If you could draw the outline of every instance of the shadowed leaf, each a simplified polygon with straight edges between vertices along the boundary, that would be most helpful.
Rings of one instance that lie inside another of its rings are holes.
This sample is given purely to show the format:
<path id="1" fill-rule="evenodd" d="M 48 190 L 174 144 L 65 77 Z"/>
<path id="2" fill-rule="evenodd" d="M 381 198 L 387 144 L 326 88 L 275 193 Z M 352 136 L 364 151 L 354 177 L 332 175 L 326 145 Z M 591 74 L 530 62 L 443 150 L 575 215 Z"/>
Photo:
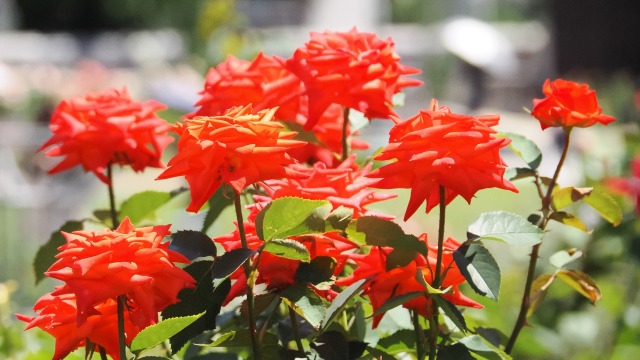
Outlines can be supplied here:
<path id="1" fill-rule="evenodd" d="M 58 248 L 66 244 L 66 240 L 61 232 L 69 233 L 83 229 L 83 221 L 75 221 L 71 220 L 63 224 L 60 229 L 53 232 L 47 242 L 39 248 L 34 259 L 33 266 L 35 274 L 35 284 L 38 284 L 41 280 L 45 278 L 44 272 L 46 272 L 52 264 L 58 260 L 54 257 L 58 254 Z"/>

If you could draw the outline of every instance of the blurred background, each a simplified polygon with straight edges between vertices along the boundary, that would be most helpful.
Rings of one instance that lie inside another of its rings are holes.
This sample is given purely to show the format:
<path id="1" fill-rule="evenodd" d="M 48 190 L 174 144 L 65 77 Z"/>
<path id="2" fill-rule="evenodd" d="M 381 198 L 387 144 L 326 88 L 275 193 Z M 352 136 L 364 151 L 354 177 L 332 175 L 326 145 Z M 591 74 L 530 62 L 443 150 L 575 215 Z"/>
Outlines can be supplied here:
<path id="1" fill-rule="evenodd" d="M 603 111 L 619 119 L 613 126 L 577 130 L 574 146 L 560 180 L 565 185 L 602 186 L 606 178 L 621 177 L 636 185 L 635 196 L 640 195 L 640 174 L 631 174 L 628 161 L 640 153 L 640 2 L 625 0 L 540 1 L 534 0 L 149 0 L 0 0 L 0 358 L 36 358 L 38 353 L 51 355 L 46 336 L 22 332 L 23 325 L 14 321 L 13 312 L 30 313 L 34 300 L 51 289 L 51 282 L 34 286 L 32 263 L 36 250 L 67 220 L 87 218 L 95 208 L 107 208 L 106 189 L 94 176 L 75 170 L 49 177 L 45 171 L 59 160 L 46 158 L 36 151 L 50 135 L 47 125 L 51 111 L 61 99 L 126 85 L 135 100 L 155 99 L 171 107 L 162 115 L 172 122 L 193 109 L 208 69 L 232 54 L 250 61 L 258 51 L 287 58 L 308 39 L 309 31 L 347 31 L 353 27 L 393 39 L 403 63 L 422 70 L 423 87 L 407 90 L 405 104 L 396 111 L 404 118 L 415 114 L 435 97 L 458 113 L 480 114 L 500 113 L 502 130 L 521 133 L 536 141 L 545 155 L 541 172 L 550 177 L 558 158 L 558 133 L 551 129 L 541 133 L 538 123 L 522 109 L 532 107 L 531 99 L 543 97 L 540 88 L 545 79 L 559 77 L 587 83 L 597 90 Z M 595 308 L 562 284 L 557 284 L 519 340 L 515 359 L 632 359 L 640 355 L 640 298 L 639 285 L 640 231 L 633 196 L 618 198 L 625 211 L 625 222 L 616 228 L 607 227 L 588 211 L 582 213 L 593 233 L 588 235 L 566 227 L 554 227 L 543 248 L 545 257 L 557 250 L 574 246 L 587 251 L 587 258 L 575 265 L 591 274 L 601 285 L 604 298 Z M 456 200 L 447 225 L 450 235 L 464 239 L 467 225 L 483 211 L 505 209 L 525 216 L 540 206 L 532 185 L 519 180 L 520 195 L 489 190 L 481 192 L 471 205 Z M 498 304 L 482 300 L 489 312 L 474 314 L 491 319 L 500 330 L 508 334 L 516 317 L 529 249 L 508 249 L 499 245 L 492 248 L 503 270 L 503 290 Z M 142 189 L 173 190 L 183 183 L 152 181 L 159 172 L 147 171 L 141 176 L 121 171 L 116 180 L 119 201 Z M 189 198 L 179 196 L 164 214 L 158 214 L 158 223 L 174 223 L 174 229 L 198 228 L 203 215 L 189 215 L 181 211 Z M 372 144 L 371 153 L 387 141 L 388 121 L 376 121 L 362 130 L 362 137 Z M 413 232 L 435 232 L 436 219 L 417 216 L 402 226 Z M 380 210 L 398 215 L 404 212 L 407 196 L 401 193 L 399 198 L 383 206 Z M 230 222 L 212 227 L 212 233 L 221 234 L 233 228 Z M 521 166 L 516 157 L 505 153 L 507 164 Z"/>

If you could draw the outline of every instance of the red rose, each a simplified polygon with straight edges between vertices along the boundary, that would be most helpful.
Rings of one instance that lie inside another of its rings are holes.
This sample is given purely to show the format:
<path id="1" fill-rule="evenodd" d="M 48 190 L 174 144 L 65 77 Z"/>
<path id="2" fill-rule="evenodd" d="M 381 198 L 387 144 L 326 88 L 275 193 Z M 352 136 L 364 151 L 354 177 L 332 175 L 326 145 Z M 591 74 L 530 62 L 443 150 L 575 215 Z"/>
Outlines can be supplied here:
<path id="1" fill-rule="evenodd" d="M 76 231 L 72 233 L 62 233 L 68 243 L 59 248 L 58 261 L 49 268 L 45 275 L 64 281 L 77 298 L 78 323 L 83 324 L 91 314 L 95 313 L 95 305 L 122 295 L 135 302 L 151 324 L 157 322 L 157 313 L 169 305 L 178 302 L 177 293 L 184 288 L 194 286 L 194 279 L 186 272 L 174 264 L 175 262 L 188 263 L 188 259 L 176 252 L 168 249 L 169 242 L 161 243 L 168 234 L 170 225 L 138 228 L 134 228 L 129 219 L 125 218 L 116 230 L 106 230 L 98 232 L 88 231 Z"/>
<path id="2" fill-rule="evenodd" d="M 280 131 L 285 127 L 274 120 L 275 108 L 263 110 L 256 114 L 252 114 L 252 105 L 229 109 L 224 115 L 209 117 L 194 117 L 176 125 L 173 130 L 180 135 L 177 155 L 169 161 L 168 167 L 157 179 L 165 179 L 184 175 L 190 186 L 192 200 L 186 211 L 197 212 L 208 199 L 212 196 L 222 183 L 230 184 L 237 192 L 256 182 L 275 178 L 303 176 L 285 166 L 296 162 L 286 152 L 292 148 L 303 146 L 306 142 L 291 140 L 297 133 Z"/>
<path id="3" fill-rule="evenodd" d="M 195 104 L 201 108 L 186 117 L 203 116 L 215 116 L 224 114 L 226 110 L 236 106 L 252 104 L 255 111 L 278 107 L 275 117 L 281 120 L 294 121 L 299 114 L 302 89 L 302 84 L 299 79 L 287 70 L 279 61 L 261 53 L 252 61 L 240 60 L 232 56 L 208 71 L 204 89 L 201 93 L 203 97 Z"/>
<path id="4" fill-rule="evenodd" d="M 347 277 L 336 281 L 337 285 L 346 286 L 362 279 L 371 279 L 364 285 L 363 294 L 369 298 L 374 312 L 393 297 L 414 292 L 421 292 L 426 293 L 426 288 L 416 279 L 417 273 L 421 273 L 427 283 L 432 284 L 435 271 L 437 248 L 429 246 L 429 256 L 428 260 L 421 255 L 417 255 L 415 259 L 405 266 L 397 267 L 387 271 L 386 266 L 387 256 L 393 249 L 373 246 L 368 254 L 353 254 L 347 255 L 358 265 L 353 273 Z M 450 238 L 444 242 L 445 248 L 441 270 L 443 275 L 442 282 L 442 288 L 452 288 L 442 296 L 455 305 L 477 308 L 482 308 L 480 304 L 468 298 L 461 293 L 458 288 L 465 281 L 453 259 L 453 252 L 460 244 Z M 416 311 L 426 319 L 433 314 L 432 300 L 426 296 L 419 296 L 404 303 L 403 307 Z M 384 313 L 375 316 L 373 322 L 373 328 L 377 327 Z M 427 242 L 426 233 L 418 237 L 422 241 Z"/>
<path id="5" fill-rule="evenodd" d="M 102 93 L 62 101 L 53 112 L 50 125 L 53 135 L 39 150 L 55 146 L 46 152 L 46 156 L 66 156 L 59 164 L 49 171 L 51 175 L 82 164 L 84 171 L 92 171 L 102 182 L 109 183 L 104 171 L 109 164 L 129 165 L 136 171 L 142 171 L 146 167 L 164 167 L 161 157 L 163 151 L 169 143 L 173 141 L 172 137 L 166 134 L 172 127 L 154 113 L 167 107 L 155 101 L 137 102 L 132 100 L 125 89 L 120 91 L 112 89 Z"/>
<path id="6" fill-rule="evenodd" d="M 55 292 L 42 296 L 34 306 L 34 310 L 39 314 L 35 317 L 17 314 L 17 318 L 28 323 L 25 330 L 37 327 L 52 335 L 56 340 L 53 360 L 63 359 L 71 352 L 86 344 L 87 339 L 92 343 L 103 348 L 113 359 L 119 360 L 119 350 L 117 320 L 117 302 L 113 299 L 108 299 L 94 306 L 94 310 L 87 316 L 86 321 L 79 325 L 77 323 L 76 299 L 74 294 L 66 291 L 62 288 L 57 288 Z M 131 308 L 124 312 L 124 319 L 126 339 L 128 345 L 144 326 L 135 325 L 130 318 L 137 310 Z"/>
<path id="7" fill-rule="evenodd" d="M 286 67 L 301 79 L 304 84 L 309 103 L 308 119 L 304 129 L 311 130 L 327 108 L 334 103 L 363 112 L 367 118 L 387 118 L 394 113 L 391 109 L 393 105 L 392 97 L 405 87 L 422 85 L 421 81 L 403 77 L 404 75 L 417 74 L 419 70 L 400 64 L 400 58 L 395 51 L 392 39 L 381 40 L 375 34 L 358 32 L 355 28 L 347 32 L 337 32 L 311 33 L 311 39 L 302 47 L 298 48 L 290 59 L 286 60 Z"/>
<path id="8" fill-rule="evenodd" d="M 606 125 L 616 120 L 614 117 L 602 114 L 602 110 L 598 104 L 595 91 L 589 89 L 589 85 L 559 79 L 552 81 L 547 79 L 543 86 L 544 99 L 533 99 L 534 108 L 531 113 L 536 119 L 538 119 L 543 130 L 549 127 L 589 127 L 597 123 Z"/>
<path id="9" fill-rule="evenodd" d="M 518 192 L 517 188 L 503 177 L 506 166 L 501 157 L 499 151 L 510 143 L 509 139 L 495 137 L 496 132 L 491 126 L 498 125 L 499 115 L 477 116 L 470 116 L 451 113 L 449 107 L 438 107 L 437 100 L 432 100 L 430 108 L 403 122 L 396 121 L 396 125 L 391 129 L 389 144 L 375 160 L 398 160 L 371 172 L 368 176 L 381 179 L 374 187 L 387 189 L 396 188 L 411 188 L 411 195 L 404 219 L 410 218 L 426 199 L 426 213 L 440 203 L 439 187 L 445 187 L 446 205 L 459 195 L 469 203 L 477 191 L 486 188 L 498 188 Z"/>

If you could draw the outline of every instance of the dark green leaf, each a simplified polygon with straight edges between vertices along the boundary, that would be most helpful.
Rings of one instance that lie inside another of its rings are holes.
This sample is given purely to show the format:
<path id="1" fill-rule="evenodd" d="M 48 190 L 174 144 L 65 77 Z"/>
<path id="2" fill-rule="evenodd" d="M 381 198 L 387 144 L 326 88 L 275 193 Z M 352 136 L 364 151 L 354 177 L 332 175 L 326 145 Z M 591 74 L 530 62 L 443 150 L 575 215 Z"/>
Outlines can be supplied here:
<path id="1" fill-rule="evenodd" d="M 198 258 L 210 256 L 212 257 L 216 256 L 216 248 L 214 243 L 210 237 L 201 232 L 190 230 L 185 230 L 183 231 L 179 231 L 171 235 L 172 240 L 169 249 L 179 252 L 190 260 L 194 260 Z"/>
<path id="2" fill-rule="evenodd" d="M 134 194 L 122 203 L 119 214 L 119 221 L 122 221 L 125 217 L 129 217 L 130 221 L 135 225 L 148 218 L 153 219 L 157 210 L 171 200 L 171 193 L 167 192 L 153 191 L 150 190 Z"/>
<path id="3" fill-rule="evenodd" d="M 415 249 L 401 248 L 399 247 L 394 249 L 387 255 L 386 264 L 386 271 L 390 271 L 398 267 L 402 267 L 407 265 L 413 261 L 416 257 L 418 253 Z"/>
<path id="4" fill-rule="evenodd" d="M 320 325 L 326 313 L 326 309 L 328 305 L 325 300 L 320 297 L 306 285 L 302 284 L 298 284 L 287 288 L 281 293 L 284 302 L 292 308 L 310 324 L 315 328 L 319 328 Z"/>
<path id="5" fill-rule="evenodd" d="M 463 344 L 466 348 L 472 352 L 481 356 L 485 359 L 492 360 L 509 360 L 512 358 L 503 351 L 493 345 L 480 336 L 478 335 L 470 335 L 459 340 L 459 343 Z"/>
<path id="6" fill-rule="evenodd" d="M 584 198 L 584 202 L 586 203 L 601 215 L 603 218 L 614 226 L 619 225 L 623 217 L 621 209 L 614 199 L 610 195 L 603 191 L 598 189 L 594 189 L 589 196 Z"/>
<path id="7" fill-rule="evenodd" d="M 567 270 L 563 269 L 556 272 L 556 277 L 563 281 L 592 302 L 594 304 L 601 299 L 601 291 L 599 287 L 593 279 L 585 273 L 577 270 Z"/>
<path id="8" fill-rule="evenodd" d="M 462 245 L 459 249 L 454 251 L 453 256 L 456 263 L 462 274 L 468 282 L 471 287 L 478 293 L 491 299 L 497 301 L 499 295 L 501 276 L 498 265 L 488 250 L 480 244 L 476 243 Z"/>
<path id="9" fill-rule="evenodd" d="M 511 139 L 509 146 L 512 151 L 527 163 L 530 169 L 534 170 L 538 168 L 541 162 L 542 158 L 542 154 L 540 150 L 536 144 L 527 138 L 521 135 L 513 133 L 508 132 L 504 132 L 499 135 Z"/>
<path id="10" fill-rule="evenodd" d="M 266 243 L 262 251 L 268 252 L 279 257 L 293 260 L 297 260 L 308 263 L 310 260 L 310 255 L 308 250 L 303 244 L 299 242 L 294 240 L 284 239 L 273 239 Z"/>
<path id="11" fill-rule="evenodd" d="M 420 296 L 425 296 L 425 292 L 415 291 L 416 292 L 411 292 L 400 295 L 390 297 L 390 298 L 371 315 L 372 318 L 378 315 L 383 314 L 392 309 L 403 304 Z"/>
<path id="12" fill-rule="evenodd" d="M 545 233 L 537 227 L 533 225 L 527 220 L 518 215 L 503 211 L 495 211 L 481 214 L 479 218 L 469 225 L 468 232 L 468 240 L 482 239 L 502 241 L 515 246 L 531 246 L 540 243 Z"/>
<path id="13" fill-rule="evenodd" d="M 373 216 L 358 217 L 356 229 L 357 231 L 365 234 L 366 244 L 374 246 L 393 246 L 395 241 L 401 239 L 407 235 L 405 233 L 399 225 L 392 221 Z"/>
<path id="14" fill-rule="evenodd" d="M 163 342 L 183 330 L 204 315 L 204 311 L 202 313 L 190 316 L 169 318 L 148 327 L 144 329 L 135 337 L 131 343 L 130 348 L 132 352 L 137 353 L 151 348 Z"/>
<path id="15" fill-rule="evenodd" d="M 62 225 L 62 227 L 52 233 L 47 243 L 46 243 L 39 248 L 36 254 L 33 264 L 35 275 L 35 283 L 38 284 L 45 277 L 44 273 L 58 260 L 54 257 L 59 253 L 58 248 L 66 244 L 66 241 L 64 237 L 61 233 L 62 232 L 70 233 L 74 231 L 78 231 L 83 229 L 83 221 L 75 221 L 71 220 Z"/>
<path id="16" fill-rule="evenodd" d="M 561 211 L 557 211 L 559 212 L 554 212 L 550 215 L 550 219 L 561 223 L 578 229 L 584 232 L 588 232 L 589 231 L 584 223 L 577 217 L 572 214 Z"/>
<path id="17" fill-rule="evenodd" d="M 206 232 L 209 228 L 221 214 L 225 208 L 233 204 L 233 198 L 225 195 L 226 186 L 220 186 L 216 192 L 208 200 L 209 209 L 208 210 L 203 223 L 202 232 Z"/>
<path id="18" fill-rule="evenodd" d="M 507 168 L 504 174 L 504 178 L 505 178 L 511 181 L 522 179 L 530 177 L 535 177 L 536 175 L 536 171 L 529 168 L 521 168 L 517 167 L 519 168 Z"/>
<path id="19" fill-rule="evenodd" d="M 401 352 L 406 351 L 414 351 L 416 347 L 416 334 L 414 330 L 406 329 L 401 329 L 390 335 L 380 339 L 377 344 L 377 347 L 383 349 L 387 352 L 392 354 Z"/>
<path id="20" fill-rule="evenodd" d="M 107 209 L 100 209 L 98 210 L 94 210 L 93 214 L 95 218 L 104 224 L 108 224 L 111 225 L 111 211 Z"/>
<path id="21" fill-rule="evenodd" d="M 348 226 L 352 218 L 353 214 L 353 209 L 348 208 L 341 206 L 336 209 L 327 217 L 326 221 L 327 225 L 327 229 L 336 230 L 345 230 Z"/>
<path id="22" fill-rule="evenodd" d="M 534 214 L 530 214 L 527 218 L 527 222 L 528 220 L 532 225 L 537 226 L 538 226 L 542 217 L 540 214 L 532 213 Z"/>
<path id="23" fill-rule="evenodd" d="M 197 261 L 184 268 L 196 281 L 196 287 L 193 289 L 185 289 L 181 290 L 178 297 L 180 300 L 178 303 L 170 305 L 161 312 L 164 319 L 193 315 L 198 314 L 204 311 L 206 313 L 182 331 L 171 337 L 170 342 L 173 354 L 179 351 L 189 340 L 207 330 L 213 330 L 216 326 L 216 318 L 220 311 L 221 305 L 227 296 L 230 290 L 230 280 L 227 279 L 214 288 L 212 275 L 213 261 Z"/>
<path id="24" fill-rule="evenodd" d="M 262 215 L 257 217 L 256 222 L 257 233 L 261 240 L 266 241 L 276 238 L 285 238 L 293 236 L 315 233 L 323 233 L 325 230 L 325 219 L 330 212 L 331 206 L 329 202 L 325 200 L 310 200 L 292 197 L 282 197 L 274 200 L 261 211 Z"/>
<path id="25" fill-rule="evenodd" d="M 349 355 L 348 359 L 353 360 L 360 359 L 360 358 L 366 349 L 367 348 L 367 344 L 366 342 L 356 341 L 349 341 L 348 345 L 349 347 Z"/>
<path id="26" fill-rule="evenodd" d="M 318 256 L 308 263 L 300 263 L 295 275 L 295 281 L 302 283 L 309 283 L 316 285 L 331 280 L 337 263 L 333 258 L 326 256 Z"/>
<path id="27" fill-rule="evenodd" d="M 396 360 L 396 357 L 383 351 L 379 349 L 368 346 L 366 350 L 369 354 L 361 359 L 368 360 Z"/>
<path id="28" fill-rule="evenodd" d="M 322 359 L 329 360 L 349 360 L 349 345 L 343 334 L 337 331 L 327 331 L 322 334 L 311 343 L 310 347 L 320 355 Z"/>
<path id="29" fill-rule="evenodd" d="M 455 344 L 443 346 L 438 349 L 437 359 L 441 360 L 475 360 L 475 359 L 464 345 L 460 343 L 455 343 Z"/>
<path id="30" fill-rule="evenodd" d="M 332 301 L 330 306 L 326 311 L 325 317 L 321 324 L 321 329 L 326 331 L 326 329 L 336 317 L 339 313 L 345 309 L 350 299 L 359 294 L 368 279 L 361 279 L 351 285 L 339 293 L 337 297 Z"/>
<path id="31" fill-rule="evenodd" d="M 255 316 L 259 316 L 273 304 L 275 299 L 280 297 L 276 293 L 272 292 L 267 293 L 254 296 L 254 305 L 253 310 Z M 247 324 L 249 320 L 248 311 L 248 304 L 246 300 L 244 300 L 241 305 L 240 310 L 241 319 Z"/>
<path id="32" fill-rule="evenodd" d="M 209 347 L 236 347 L 240 346 L 247 347 L 251 346 L 251 337 L 250 333 L 248 329 L 242 329 L 244 330 L 232 331 L 222 334 L 218 337 L 214 339 L 211 343 L 203 345 Z M 261 346 L 277 344 L 278 340 L 276 336 L 266 331 L 262 336 Z"/>
<path id="33" fill-rule="evenodd" d="M 217 258 L 214 265 L 212 277 L 216 279 L 221 279 L 225 278 L 229 276 L 233 273 L 249 259 L 257 251 L 249 249 L 239 248 L 230 251 Z"/>
<path id="34" fill-rule="evenodd" d="M 439 308 L 443 310 L 444 314 L 453 322 L 455 326 L 463 332 L 467 331 L 466 322 L 461 312 L 457 308 L 457 307 L 447 300 L 440 295 L 436 294 L 432 294 L 431 297 L 433 301 L 435 301 Z"/>

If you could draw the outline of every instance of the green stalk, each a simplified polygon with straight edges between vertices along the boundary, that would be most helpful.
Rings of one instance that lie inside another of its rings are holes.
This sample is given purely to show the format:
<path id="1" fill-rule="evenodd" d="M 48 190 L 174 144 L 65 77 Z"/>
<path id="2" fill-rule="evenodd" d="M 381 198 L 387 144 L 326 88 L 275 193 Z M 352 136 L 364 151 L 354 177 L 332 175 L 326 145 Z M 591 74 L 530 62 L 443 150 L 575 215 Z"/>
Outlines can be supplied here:
<path id="1" fill-rule="evenodd" d="M 531 303 L 530 298 L 531 288 L 534 280 L 535 270 L 542 242 L 534 245 L 531 252 L 526 281 L 520 308 L 519 314 L 510 337 L 505 347 L 505 351 L 508 355 L 511 353 L 521 330 L 526 324 L 527 316 Z M 546 193 L 541 199 L 542 205 L 542 213 L 543 217 L 539 222 L 538 226 L 541 230 L 545 230 L 552 214 L 551 205 L 553 191 L 555 187 L 562 167 L 566 158 L 570 144 L 570 138 L 572 127 L 564 128 L 565 136 L 565 141 L 562 153 Z"/>
<path id="2" fill-rule="evenodd" d="M 423 360 L 425 357 L 425 351 L 424 347 L 425 339 L 424 332 L 422 326 L 421 326 L 418 312 L 414 310 L 410 313 L 412 313 L 412 320 L 414 329 L 416 336 L 416 342 L 417 360 Z"/>
<path id="3" fill-rule="evenodd" d="M 110 207 L 110 212 L 112 224 L 112 229 L 116 229 L 119 223 L 118 221 L 117 208 L 116 210 L 115 200 L 112 171 L 112 163 L 107 164 L 107 175 L 109 182 L 108 187 Z"/>
<path id="4" fill-rule="evenodd" d="M 439 191 L 439 196 L 440 200 L 439 205 L 439 217 L 438 240 L 437 258 L 436 263 L 436 268 L 432 286 L 436 289 L 440 289 L 442 282 L 442 270 L 441 272 L 444 244 L 445 221 L 446 215 L 446 188 L 440 184 Z M 439 333 L 438 307 L 435 301 L 431 300 L 432 311 L 432 315 L 429 320 L 430 324 L 429 341 L 430 347 L 429 360 L 435 360 L 437 355 L 437 340 Z"/>
<path id="5" fill-rule="evenodd" d="M 124 314 L 124 308 L 126 301 L 126 295 L 121 295 L 116 298 L 117 304 L 117 312 L 118 330 L 119 338 L 118 336 L 119 343 L 119 347 L 120 359 L 126 360 L 126 344 L 125 337 Z"/>
<path id="6" fill-rule="evenodd" d="M 299 352 L 303 353 L 304 355 L 304 349 L 296 318 L 296 316 L 295 312 L 292 308 L 291 306 L 287 306 L 292 327 L 292 329 L 295 341 Z"/>
<path id="7" fill-rule="evenodd" d="M 247 283 L 247 299 L 249 323 L 249 333 L 250 331 L 254 359 L 259 360 L 261 359 L 260 346 L 257 336 L 256 325 L 256 321 L 254 311 L 253 280 L 252 279 L 252 268 L 251 259 L 248 259 L 243 265 Z M 249 249 L 243 222 L 243 217 L 241 204 L 240 193 L 234 190 L 234 202 L 237 221 L 240 238 L 243 249 Z"/>

